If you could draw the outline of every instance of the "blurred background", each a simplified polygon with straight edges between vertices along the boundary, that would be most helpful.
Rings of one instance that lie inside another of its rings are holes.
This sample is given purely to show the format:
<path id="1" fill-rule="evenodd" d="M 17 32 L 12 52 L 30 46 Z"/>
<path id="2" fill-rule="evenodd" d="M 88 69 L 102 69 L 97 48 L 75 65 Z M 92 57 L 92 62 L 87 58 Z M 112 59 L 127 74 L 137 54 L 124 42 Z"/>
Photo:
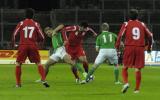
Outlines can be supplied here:
<path id="1" fill-rule="evenodd" d="M 100 25 L 104 22 L 108 22 L 110 26 L 110 31 L 115 32 L 117 35 L 121 25 L 124 21 L 127 21 L 127 14 L 130 8 L 135 8 L 139 9 L 140 13 L 140 15 L 139 19 L 146 23 L 149 28 L 154 34 L 154 44 L 153 49 L 156 50 L 160 50 L 160 0 L 0 0 L 0 49 L 12 49 L 11 46 L 11 40 L 14 29 L 18 22 L 24 19 L 24 9 L 27 8 L 32 8 L 36 10 L 36 15 L 35 13 L 34 19 L 40 23 L 42 28 L 47 27 L 45 26 L 50 26 L 54 27 L 60 23 L 64 23 L 66 25 L 74 25 L 79 23 L 84 20 L 88 21 L 89 25 L 98 33 L 100 33 Z M 94 47 L 95 49 L 95 39 L 89 32 L 85 39 L 84 40 L 84 47 L 86 51 L 89 61 L 94 61 L 96 54 Z M 41 47 L 43 49 L 49 49 L 51 46 L 51 42 L 49 38 L 46 38 L 45 46 Z"/>

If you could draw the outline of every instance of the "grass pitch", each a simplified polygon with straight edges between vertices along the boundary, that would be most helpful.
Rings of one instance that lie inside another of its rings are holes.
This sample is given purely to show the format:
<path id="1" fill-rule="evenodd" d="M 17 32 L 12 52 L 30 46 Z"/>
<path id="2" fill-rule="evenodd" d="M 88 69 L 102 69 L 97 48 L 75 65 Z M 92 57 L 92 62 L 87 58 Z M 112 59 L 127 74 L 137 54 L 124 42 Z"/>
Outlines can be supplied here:
<path id="1" fill-rule="evenodd" d="M 49 88 L 45 88 L 39 83 L 35 83 L 35 80 L 39 79 L 39 75 L 37 71 L 37 67 L 34 65 L 23 65 L 22 68 L 22 88 L 15 88 L 15 73 L 14 71 L 15 65 L 0 65 L 0 100 L 159 100 L 160 94 L 160 67 L 145 67 L 142 71 L 142 79 L 141 90 L 139 94 L 134 94 L 133 92 L 135 85 L 134 69 L 129 69 L 129 77 L 130 87 L 127 92 L 128 93 L 123 94 L 120 92 L 122 85 L 114 85 L 113 67 L 104 64 L 99 67 L 96 71 L 95 75 L 95 79 L 94 81 L 87 84 L 82 85 L 78 84 L 75 83 L 75 80 L 71 72 L 70 67 L 66 64 L 56 64 L 54 67 L 52 66 L 48 75 L 47 80 L 51 87 Z M 121 79 L 121 73 L 120 74 L 120 81 Z M 121 72 L 121 68 L 120 71 Z"/>

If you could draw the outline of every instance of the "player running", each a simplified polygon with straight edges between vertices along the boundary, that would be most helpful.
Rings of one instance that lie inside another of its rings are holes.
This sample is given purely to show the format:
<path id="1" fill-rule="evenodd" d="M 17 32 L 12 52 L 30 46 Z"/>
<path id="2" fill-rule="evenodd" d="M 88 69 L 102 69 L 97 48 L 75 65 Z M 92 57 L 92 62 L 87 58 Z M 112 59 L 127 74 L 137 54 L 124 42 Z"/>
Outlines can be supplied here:
<path id="1" fill-rule="evenodd" d="M 90 80 L 90 76 L 93 75 L 93 74 L 95 71 L 99 66 L 101 64 L 107 59 L 109 60 L 109 62 L 115 66 L 114 70 L 115 80 L 115 84 L 122 84 L 120 83 L 118 77 L 119 79 L 118 59 L 117 52 L 115 48 L 115 43 L 117 38 L 116 34 L 115 34 L 111 32 L 109 32 L 109 25 L 107 23 L 103 23 L 101 26 L 101 30 L 102 30 L 101 34 L 97 37 L 96 42 L 96 51 L 99 52 L 97 57 L 96 58 L 94 63 L 92 67 L 87 76 L 86 80 L 83 80 L 85 81 L 81 83 L 85 83 L 89 81 Z"/>
<path id="2" fill-rule="evenodd" d="M 26 9 L 25 13 L 26 19 L 22 21 L 17 25 L 15 30 L 13 34 L 14 47 L 15 45 L 15 40 L 18 33 L 20 34 L 20 41 L 18 49 L 17 57 L 16 62 L 16 87 L 21 87 L 21 67 L 22 63 L 24 63 L 27 57 L 29 58 L 30 62 L 35 63 L 38 67 L 39 74 L 41 75 L 41 79 L 43 84 L 45 87 L 49 87 L 48 83 L 45 80 L 45 71 L 41 63 L 37 45 L 36 45 L 38 41 L 42 41 L 44 40 L 44 36 L 41 30 L 41 28 L 39 24 L 32 19 L 34 15 L 34 10 L 30 8 L 28 9 Z"/>
<path id="3" fill-rule="evenodd" d="M 73 72 L 76 78 L 76 82 L 79 83 L 80 83 L 80 78 L 78 74 L 77 75 L 77 70 L 75 69 L 78 69 L 82 74 L 83 72 L 83 76 L 86 77 L 87 73 L 83 71 L 83 69 L 77 64 L 79 63 L 74 62 L 71 60 L 71 56 L 67 53 L 66 52 L 65 48 L 63 44 L 63 41 L 60 30 L 65 26 L 62 24 L 58 26 L 54 29 L 50 28 L 51 27 L 46 27 L 44 31 L 48 37 L 52 38 L 52 44 L 54 51 L 54 52 L 47 61 L 44 66 L 45 66 L 45 69 L 46 77 L 49 71 L 49 68 L 50 66 L 55 64 L 56 63 L 60 60 L 64 60 L 66 63 L 70 64 L 72 68 L 75 71 Z M 37 82 L 41 81 L 39 80 L 35 81 Z"/>
<path id="4" fill-rule="evenodd" d="M 83 68 L 84 66 L 85 72 L 89 73 L 88 72 L 88 62 L 86 57 L 85 52 L 83 49 L 82 44 L 83 37 L 84 37 L 87 31 L 91 31 L 92 32 L 94 36 L 98 36 L 97 35 L 92 29 L 88 27 L 88 23 L 84 22 L 83 22 L 78 26 L 79 25 L 75 26 L 70 26 L 64 27 L 62 31 L 62 35 L 64 40 L 64 45 L 65 43 L 66 50 L 69 55 L 71 55 L 72 59 L 72 60 L 76 61 L 77 59 L 83 63 Z M 67 32 L 70 35 L 68 36 L 67 37 Z"/>
<path id="5" fill-rule="evenodd" d="M 123 35 L 125 37 L 124 42 L 125 47 L 124 51 L 123 60 L 123 64 L 122 75 L 124 84 L 122 89 L 122 93 L 125 93 L 129 87 L 128 78 L 128 68 L 135 68 L 136 83 L 136 87 L 135 88 L 134 93 L 139 93 L 141 80 L 141 69 L 144 68 L 144 57 L 145 43 L 149 44 L 148 45 L 148 47 L 147 51 L 150 52 L 151 52 L 152 38 L 153 37 L 151 32 L 149 30 L 144 23 L 138 20 L 138 11 L 135 9 L 131 9 L 130 12 L 130 20 L 128 22 L 124 22 L 122 25 L 122 26 L 118 35 L 118 40 L 117 38 L 116 46 L 117 50 L 119 50 L 121 39 Z"/>

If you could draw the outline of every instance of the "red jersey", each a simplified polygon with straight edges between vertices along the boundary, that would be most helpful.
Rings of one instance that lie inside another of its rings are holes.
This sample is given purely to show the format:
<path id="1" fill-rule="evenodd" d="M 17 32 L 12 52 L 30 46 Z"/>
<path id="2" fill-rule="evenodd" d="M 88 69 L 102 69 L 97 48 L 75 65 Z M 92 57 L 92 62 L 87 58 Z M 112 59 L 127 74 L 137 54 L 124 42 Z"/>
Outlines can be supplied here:
<path id="1" fill-rule="evenodd" d="M 18 24 L 16 27 L 16 28 L 13 34 L 13 41 L 15 41 L 16 36 L 19 32 L 20 34 L 20 43 L 18 44 L 23 45 L 36 45 L 37 41 L 40 40 L 44 40 L 44 36 L 39 24 L 33 20 L 31 19 L 26 19 L 24 20 L 19 23 Z"/>
<path id="2" fill-rule="evenodd" d="M 138 20 L 129 20 L 128 22 L 124 22 L 122 25 L 122 26 L 118 35 L 118 38 L 116 44 L 116 48 L 119 49 L 121 39 L 124 34 L 125 39 L 124 44 L 126 46 L 145 46 L 145 42 L 146 40 L 150 48 L 152 44 L 152 34 L 148 29 L 144 23 Z"/>
<path id="3" fill-rule="evenodd" d="M 82 41 L 83 41 L 83 37 L 84 37 L 87 31 L 91 31 L 95 37 L 97 35 L 92 29 L 88 27 L 84 32 L 80 32 L 80 27 L 78 26 L 69 26 L 62 29 L 62 34 L 64 41 L 68 41 L 69 45 L 76 46 L 81 45 Z M 69 33 L 69 36 L 67 36 L 67 33 Z"/>

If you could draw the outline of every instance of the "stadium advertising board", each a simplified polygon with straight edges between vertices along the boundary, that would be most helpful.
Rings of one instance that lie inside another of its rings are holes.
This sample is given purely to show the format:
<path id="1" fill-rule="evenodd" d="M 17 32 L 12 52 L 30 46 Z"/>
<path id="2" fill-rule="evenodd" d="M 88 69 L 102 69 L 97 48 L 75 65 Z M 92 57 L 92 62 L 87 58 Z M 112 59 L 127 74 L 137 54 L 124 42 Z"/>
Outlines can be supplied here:
<path id="1" fill-rule="evenodd" d="M 159 66 L 160 64 L 160 51 L 152 51 L 151 53 L 147 53 L 147 51 L 145 51 L 145 65 L 152 65 Z"/>
<path id="2" fill-rule="evenodd" d="M 0 64 L 15 64 L 17 55 L 17 50 L 0 50 Z M 39 50 L 40 55 L 41 57 L 41 61 L 43 65 L 47 60 L 48 58 L 48 50 Z M 27 59 L 25 63 L 26 64 L 31 64 L 29 60 Z"/>

